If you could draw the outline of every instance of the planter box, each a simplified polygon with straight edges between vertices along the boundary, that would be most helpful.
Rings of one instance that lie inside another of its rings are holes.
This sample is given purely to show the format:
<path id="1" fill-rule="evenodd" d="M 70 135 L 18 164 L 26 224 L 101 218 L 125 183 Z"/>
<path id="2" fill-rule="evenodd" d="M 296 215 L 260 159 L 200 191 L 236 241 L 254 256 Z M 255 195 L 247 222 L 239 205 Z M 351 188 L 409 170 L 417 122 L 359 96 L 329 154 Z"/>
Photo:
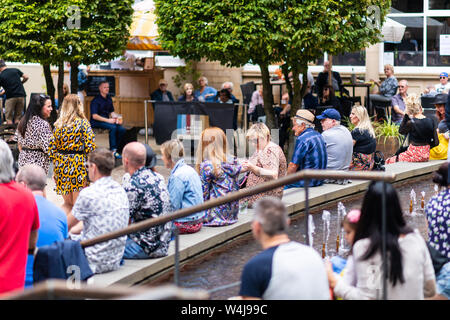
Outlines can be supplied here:
<path id="1" fill-rule="evenodd" d="M 394 155 L 398 149 L 399 147 L 399 143 L 398 138 L 393 137 L 389 137 L 385 139 L 385 137 L 379 137 L 381 138 L 377 138 L 377 143 L 376 150 L 378 150 L 382 152 L 385 158 L 386 159 Z"/>

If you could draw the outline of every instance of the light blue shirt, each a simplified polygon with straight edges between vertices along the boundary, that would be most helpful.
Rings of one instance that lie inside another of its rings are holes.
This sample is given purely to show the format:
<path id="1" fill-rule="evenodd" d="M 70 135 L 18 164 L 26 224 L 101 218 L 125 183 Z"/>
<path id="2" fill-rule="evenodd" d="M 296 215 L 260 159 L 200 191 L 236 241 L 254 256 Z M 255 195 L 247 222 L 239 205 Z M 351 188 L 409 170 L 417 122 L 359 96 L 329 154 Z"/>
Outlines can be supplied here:
<path id="1" fill-rule="evenodd" d="M 201 94 L 199 90 L 195 90 L 194 92 L 194 96 L 201 102 L 215 102 L 217 93 L 217 90 L 212 87 L 206 86 L 203 92 Z M 213 95 L 206 98 L 204 96 L 208 94 L 213 94 Z"/>
<path id="2" fill-rule="evenodd" d="M 174 211 L 177 210 L 197 205 L 203 203 L 203 193 L 201 181 L 199 175 L 193 168 L 186 164 L 184 159 L 177 160 L 177 162 L 171 172 L 168 182 L 168 189 L 172 206 Z M 206 212 L 202 211 L 183 218 L 177 219 L 176 222 L 194 222 L 204 218 Z"/>

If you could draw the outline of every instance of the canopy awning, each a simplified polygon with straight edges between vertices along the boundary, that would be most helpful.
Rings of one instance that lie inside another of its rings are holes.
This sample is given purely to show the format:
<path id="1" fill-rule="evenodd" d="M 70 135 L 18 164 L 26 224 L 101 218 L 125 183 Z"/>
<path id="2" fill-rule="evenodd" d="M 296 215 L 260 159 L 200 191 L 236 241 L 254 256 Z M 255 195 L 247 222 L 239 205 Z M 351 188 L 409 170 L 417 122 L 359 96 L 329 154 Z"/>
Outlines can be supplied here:
<path id="1" fill-rule="evenodd" d="M 146 0 L 141 2 L 140 2 L 133 6 L 134 12 L 133 17 L 133 21 L 130 28 L 130 39 L 127 45 L 127 50 L 152 50 L 154 51 L 163 50 L 156 39 L 158 36 L 157 26 L 155 22 L 157 16 L 153 13 L 155 8 L 153 0 Z"/>
<path id="2" fill-rule="evenodd" d="M 382 27 L 382 28 L 381 32 L 383 41 L 386 42 L 399 43 L 401 42 L 405 32 L 406 26 L 392 19 L 388 18 L 386 18 L 386 20 Z"/>

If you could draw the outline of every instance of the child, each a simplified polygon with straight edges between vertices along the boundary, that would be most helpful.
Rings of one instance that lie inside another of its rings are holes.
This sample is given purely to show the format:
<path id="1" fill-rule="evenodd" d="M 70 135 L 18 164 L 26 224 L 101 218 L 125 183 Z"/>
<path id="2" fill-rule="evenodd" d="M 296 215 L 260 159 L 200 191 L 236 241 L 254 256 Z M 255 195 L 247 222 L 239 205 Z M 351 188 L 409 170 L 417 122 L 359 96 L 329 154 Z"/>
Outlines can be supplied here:
<path id="1" fill-rule="evenodd" d="M 360 217 L 360 213 L 361 213 L 359 209 L 353 209 L 346 215 L 342 223 L 342 227 L 344 228 L 344 237 L 347 243 L 351 246 L 353 246 L 353 244 L 356 228 L 358 222 Z M 353 284 L 357 279 L 350 279 L 345 275 L 349 272 L 345 272 L 350 268 L 353 268 L 353 258 L 351 254 L 346 260 L 338 256 L 331 258 L 332 268 L 333 266 L 333 271 L 339 274 L 340 273 L 349 284 Z"/>

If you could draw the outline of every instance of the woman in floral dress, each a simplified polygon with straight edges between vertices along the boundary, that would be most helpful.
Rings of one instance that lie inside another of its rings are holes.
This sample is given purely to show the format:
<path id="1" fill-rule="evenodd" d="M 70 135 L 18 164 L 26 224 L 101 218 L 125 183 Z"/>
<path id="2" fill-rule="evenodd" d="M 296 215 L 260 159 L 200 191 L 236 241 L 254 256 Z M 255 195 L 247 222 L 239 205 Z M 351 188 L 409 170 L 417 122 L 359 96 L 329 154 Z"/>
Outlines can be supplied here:
<path id="1" fill-rule="evenodd" d="M 217 198 L 239 189 L 239 184 L 238 177 L 242 166 L 238 163 L 236 158 L 227 159 L 227 141 L 224 133 L 220 128 L 212 127 L 204 130 L 201 135 L 197 155 L 196 169 L 200 176 L 202 184 L 203 194 L 204 201 Z M 234 201 L 207 210 L 206 218 L 202 226 L 221 226 L 230 225 L 236 223 L 238 219 L 239 205 L 239 201 Z"/>
<path id="2" fill-rule="evenodd" d="M 49 142 L 53 135 L 48 119 L 50 116 L 52 109 L 52 104 L 49 96 L 36 94 L 31 97 L 30 103 L 24 115 L 20 121 L 16 133 L 16 135 L 20 152 L 18 160 L 19 168 L 20 168 L 28 164 L 35 164 L 43 168 L 48 175 L 50 161 L 48 153 Z"/>
<path id="3" fill-rule="evenodd" d="M 69 94 L 64 100 L 61 108 L 59 117 L 55 124 L 52 141 L 50 141 L 49 154 L 54 166 L 54 178 L 56 185 L 56 193 L 63 196 L 64 202 L 62 209 L 68 214 L 71 210 L 76 200 L 81 189 L 87 185 L 87 172 L 85 166 L 87 159 L 87 155 L 95 149 L 94 135 L 89 122 L 85 117 L 80 99 L 76 94 Z"/>

